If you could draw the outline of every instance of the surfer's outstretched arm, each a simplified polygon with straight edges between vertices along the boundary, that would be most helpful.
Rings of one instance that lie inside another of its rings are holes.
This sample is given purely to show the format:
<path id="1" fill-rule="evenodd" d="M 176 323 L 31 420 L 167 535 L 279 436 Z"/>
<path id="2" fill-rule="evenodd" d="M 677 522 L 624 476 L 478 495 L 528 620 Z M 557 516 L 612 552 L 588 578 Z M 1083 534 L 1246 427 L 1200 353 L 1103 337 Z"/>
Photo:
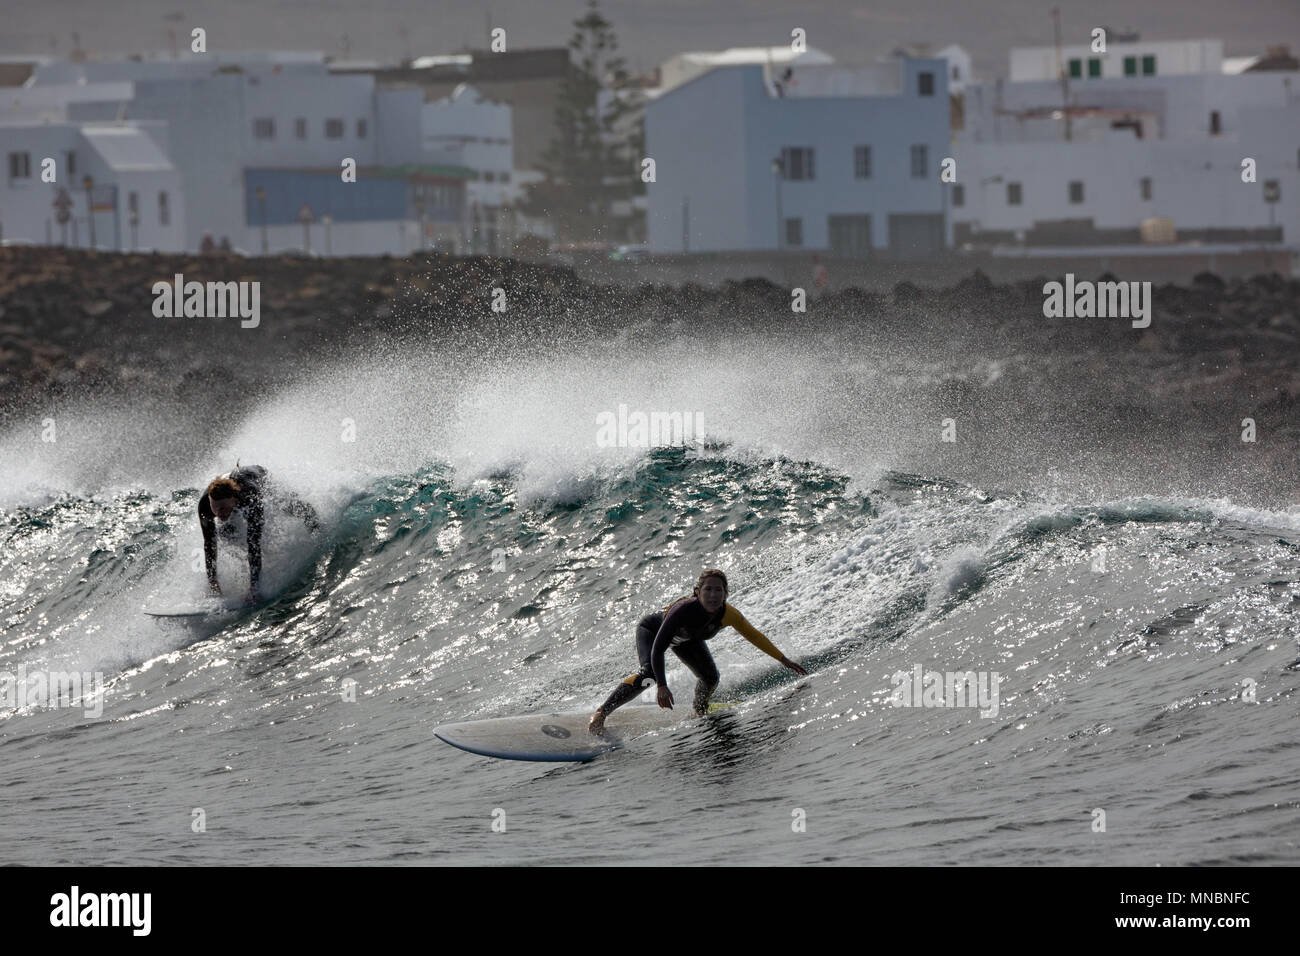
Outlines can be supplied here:
<path id="1" fill-rule="evenodd" d="M 198 509 L 199 519 L 204 542 L 204 554 L 205 568 L 210 591 L 216 594 L 221 594 L 216 570 L 217 552 L 216 537 L 214 517 L 208 502 L 207 494 L 203 494 L 200 499 Z"/>
<path id="2" fill-rule="evenodd" d="M 318 532 L 321 526 L 315 509 L 309 504 L 294 496 L 290 496 L 283 505 L 283 509 L 286 513 L 303 521 L 312 533 Z"/>
<path id="3" fill-rule="evenodd" d="M 787 667 L 806 676 L 807 672 L 799 665 L 790 660 L 768 639 L 748 622 L 738 610 L 728 603 L 724 613 L 722 625 L 732 627 L 752 644 Z"/>
<path id="4" fill-rule="evenodd" d="M 263 503 L 259 494 L 250 502 L 245 511 L 247 527 L 247 552 L 249 567 L 250 597 L 256 597 L 260 589 L 260 581 L 262 569 L 262 549 L 261 545 L 264 521 Z"/>

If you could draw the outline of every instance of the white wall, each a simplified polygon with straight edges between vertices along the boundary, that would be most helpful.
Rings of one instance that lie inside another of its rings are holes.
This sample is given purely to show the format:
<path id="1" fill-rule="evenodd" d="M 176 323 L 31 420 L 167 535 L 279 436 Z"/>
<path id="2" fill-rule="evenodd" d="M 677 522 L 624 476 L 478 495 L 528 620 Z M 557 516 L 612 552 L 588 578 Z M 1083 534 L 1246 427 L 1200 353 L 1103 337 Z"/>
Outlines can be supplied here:
<path id="1" fill-rule="evenodd" d="M 1063 45 L 1060 57 L 1061 68 L 1068 70 L 1070 59 L 1081 59 L 1082 82 L 1088 82 L 1088 59 L 1101 58 L 1102 78 L 1122 78 L 1125 56 L 1138 57 L 1137 69 L 1141 72 L 1141 57 L 1148 55 L 1156 56 L 1156 76 L 1164 76 L 1221 72 L 1223 56 L 1223 41 L 1215 39 L 1167 41 L 1111 42 L 1108 38 L 1105 53 L 1093 53 L 1091 43 Z M 1010 82 L 1058 79 L 1058 57 L 1054 46 L 1014 48 L 1010 51 Z M 1090 36 L 1091 26 L 1070 32 L 1073 37 L 1082 34 Z"/>
<path id="2" fill-rule="evenodd" d="M 135 190 L 139 196 L 138 249 L 182 250 L 185 231 L 185 198 L 180 175 L 174 170 L 127 171 L 111 169 L 81 134 L 76 124 L 0 125 L 0 217 L 5 239 L 23 239 L 39 244 L 61 242 L 65 233 L 55 220 L 56 210 L 53 204 L 58 188 L 65 188 L 72 202 L 69 211 L 76 221 L 75 240 L 78 247 L 89 248 L 90 238 L 86 192 L 82 186 L 83 176 L 90 175 L 98 187 L 114 184 L 118 186 L 117 230 L 112 211 L 95 213 L 95 246 L 101 250 L 130 249 L 132 235 L 129 222 L 128 193 Z M 10 180 L 8 153 L 25 152 L 30 155 L 31 178 L 23 180 Z M 47 155 L 57 160 L 58 183 L 41 182 L 40 163 Z M 158 212 L 158 193 L 168 193 L 169 225 L 162 225 Z M 76 151 L 77 173 L 67 176 L 65 155 L 68 150 Z M 69 245 L 74 242 L 74 227 L 69 223 L 66 234 Z"/>

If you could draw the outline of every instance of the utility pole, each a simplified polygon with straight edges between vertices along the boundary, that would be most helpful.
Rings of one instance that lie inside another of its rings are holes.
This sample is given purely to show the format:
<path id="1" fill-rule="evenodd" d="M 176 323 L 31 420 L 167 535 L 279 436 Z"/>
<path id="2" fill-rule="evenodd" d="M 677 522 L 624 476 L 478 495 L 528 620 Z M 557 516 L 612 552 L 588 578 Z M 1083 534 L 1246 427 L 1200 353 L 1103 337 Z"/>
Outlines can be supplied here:
<path id="1" fill-rule="evenodd" d="M 1072 141 L 1072 122 L 1070 110 L 1068 76 L 1062 56 L 1061 27 L 1060 12 L 1058 7 L 1054 7 L 1051 12 L 1054 24 L 1055 43 L 1057 67 L 1062 89 L 1065 141 Z"/>

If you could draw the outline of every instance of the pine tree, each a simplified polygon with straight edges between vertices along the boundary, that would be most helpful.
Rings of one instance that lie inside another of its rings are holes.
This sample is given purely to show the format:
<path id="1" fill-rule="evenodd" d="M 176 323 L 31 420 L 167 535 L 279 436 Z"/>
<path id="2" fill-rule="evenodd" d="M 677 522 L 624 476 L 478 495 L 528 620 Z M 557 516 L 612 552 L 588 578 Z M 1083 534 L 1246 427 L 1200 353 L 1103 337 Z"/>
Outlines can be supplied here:
<path id="1" fill-rule="evenodd" d="M 597 0 L 590 0 L 586 13 L 574 22 L 575 30 L 568 44 L 572 66 L 563 80 L 555 117 L 555 135 L 539 164 L 546 178 L 528 187 L 523 212 L 551 219 L 559 236 L 565 239 L 608 239 L 609 211 L 614 199 L 630 197 L 640 184 L 635 172 L 637 144 L 643 139 L 639 121 L 631 132 L 616 130 L 617 125 L 627 126 L 626 115 L 638 107 L 623 59 L 617 55 L 618 45 L 612 26 L 599 12 Z M 602 91 L 613 94 L 603 99 Z"/>

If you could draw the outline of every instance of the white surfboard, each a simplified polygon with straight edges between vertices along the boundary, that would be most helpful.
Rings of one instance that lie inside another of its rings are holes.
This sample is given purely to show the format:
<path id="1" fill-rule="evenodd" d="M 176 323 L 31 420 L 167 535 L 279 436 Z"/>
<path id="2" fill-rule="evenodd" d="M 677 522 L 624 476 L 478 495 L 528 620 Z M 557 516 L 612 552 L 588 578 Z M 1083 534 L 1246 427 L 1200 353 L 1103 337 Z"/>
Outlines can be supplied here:
<path id="1" fill-rule="evenodd" d="M 669 709 L 652 705 L 629 705 L 616 710 L 606 721 L 604 735 L 592 735 L 586 728 L 593 711 L 525 715 L 446 724 L 434 729 L 434 734 L 446 743 L 468 752 L 497 758 L 532 761 L 585 761 L 623 746 L 627 740 L 660 729 L 673 726 L 693 716 L 689 705 Z"/>
<path id="2" fill-rule="evenodd" d="M 251 605 L 244 604 L 242 600 L 230 599 L 226 600 L 210 600 L 187 606 L 144 608 L 143 613 L 153 618 L 178 619 L 219 618 L 257 610 L 269 603 L 266 599 Z"/>

